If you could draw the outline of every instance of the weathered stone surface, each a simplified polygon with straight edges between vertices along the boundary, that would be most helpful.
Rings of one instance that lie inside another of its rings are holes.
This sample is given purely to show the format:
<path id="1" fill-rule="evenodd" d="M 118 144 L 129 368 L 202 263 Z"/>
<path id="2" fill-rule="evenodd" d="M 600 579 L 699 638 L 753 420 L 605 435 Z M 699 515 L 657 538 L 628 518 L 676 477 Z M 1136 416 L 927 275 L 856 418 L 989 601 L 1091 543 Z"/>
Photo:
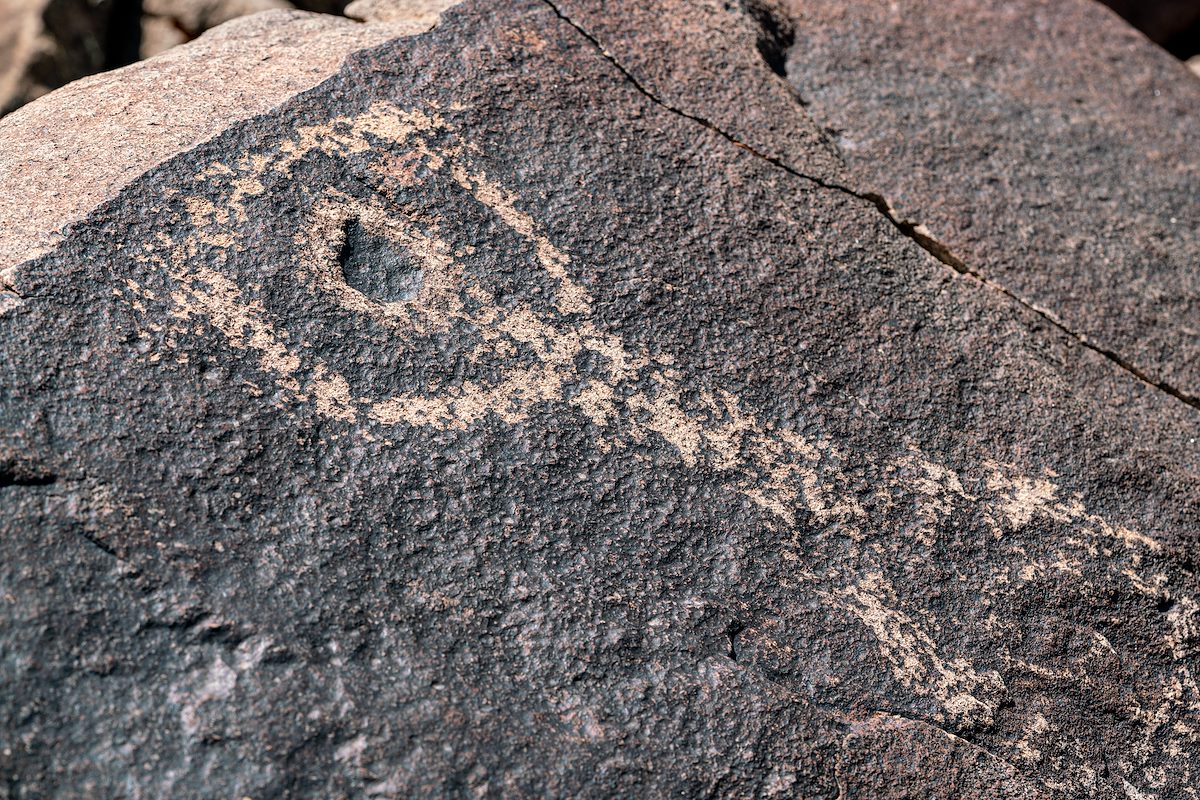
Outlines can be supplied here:
<path id="1" fill-rule="evenodd" d="M 125 173 L 98 154 L 88 199 L 37 220 L 24 235 L 74 220 L 48 251 L 9 270 L 0 320 L 0 768 L 10 797 L 791 796 L 834 798 L 1195 798 L 1197 779 L 1197 410 L 1140 380 L 1007 295 L 935 260 L 867 199 L 773 66 L 779 27 L 762 9 L 712 3 L 555 3 L 461 4 L 430 31 L 356 52 L 325 81 L 249 115 L 214 111 L 215 139 L 175 138 Z M 23 137 L 49 97 L 0 125 L 0 143 Z M 184 79 L 192 65 L 158 59 L 144 65 Z M 764 108 L 788 115 L 758 126 Z"/>
<path id="2" fill-rule="evenodd" d="M 0 137 L 12 145 L 0 148 L 0 218 L 20 223 L 0 225 L 0 273 L 48 248 L 63 227 L 76 221 L 153 166 L 222 132 L 231 122 L 259 115 L 327 78 L 350 52 L 380 43 L 393 36 L 425 29 L 432 23 L 425 16 L 413 23 L 401 17 L 385 25 L 361 25 L 344 19 L 297 12 L 273 12 L 237 20 L 147 63 L 139 63 L 114 72 L 83 79 L 0 120 Z"/>
<path id="3" fill-rule="evenodd" d="M 214 27 L 237 18 L 267 11 L 291 10 L 295 7 L 286 0 L 146 0 L 142 4 L 142 35 L 140 50 L 142 58 L 147 58 L 191 40 Z"/>
<path id="4" fill-rule="evenodd" d="M 1175 59 L 1146 43 L 1111 12 L 1094 3 L 964 2 L 843 3 L 837 0 L 791 0 L 781 14 L 802 20 L 787 64 L 789 79 L 837 145 L 858 189 L 886 195 L 901 217 L 922 224 L 969 268 L 996 281 L 1102 349 L 1120 354 L 1129 366 L 1200 405 L 1200 175 L 1200 86 Z"/>

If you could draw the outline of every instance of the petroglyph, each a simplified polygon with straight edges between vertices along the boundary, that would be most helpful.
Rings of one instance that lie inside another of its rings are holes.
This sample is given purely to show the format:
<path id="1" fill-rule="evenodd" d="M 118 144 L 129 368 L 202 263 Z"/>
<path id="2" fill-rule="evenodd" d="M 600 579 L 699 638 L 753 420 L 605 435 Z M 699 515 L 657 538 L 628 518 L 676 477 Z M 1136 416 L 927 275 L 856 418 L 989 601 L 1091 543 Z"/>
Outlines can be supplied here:
<path id="1" fill-rule="evenodd" d="M 1145 561 L 1160 549 L 1154 539 L 1089 513 L 1082 498 L 1065 495 L 1051 474 L 1028 476 L 1005 464 L 984 460 L 972 475 L 961 474 L 914 446 L 856 461 L 850 470 L 835 441 L 789 428 L 763 416 L 731 390 L 682 372 L 670 360 L 632 347 L 592 317 L 593 297 L 572 277 L 572 261 L 521 207 L 520 199 L 476 166 L 476 150 L 438 109 L 405 109 L 379 102 L 362 114 L 297 128 L 292 138 L 229 163 L 214 163 L 195 175 L 200 185 L 224 195 L 223 203 L 187 195 L 164 213 L 190 234 L 180 242 L 165 236 L 138 257 L 174 281 L 166 299 L 133 284 L 121 290 L 144 327 L 144 337 L 161 336 L 165 347 L 146 358 L 184 358 L 174 343 L 193 325 L 207 325 L 221 332 L 230 346 L 254 352 L 258 367 L 274 384 L 267 400 L 282 406 L 310 402 L 318 415 L 370 437 L 395 437 L 404 426 L 459 432 L 484 423 L 526 425 L 545 404 L 574 412 L 599 451 L 620 451 L 652 468 L 647 451 L 716 476 L 786 544 L 800 584 L 809 586 L 840 622 L 859 625 L 876 641 L 882 677 L 935 704 L 931 718 L 962 731 L 992 726 L 1008 692 L 1000 669 L 1055 670 L 969 644 L 955 625 L 905 592 L 905 571 L 939 559 L 939 529 L 953 517 L 977 520 L 980 546 L 992 554 L 977 567 L 991 572 L 959 576 L 1002 616 L 1003 601 L 1031 583 L 1079 576 L 1079 563 L 1100 564 L 1105 579 L 1129 584 L 1151 597 L 1169 596 L 1166 577 L 1147 570 Z M 433 336 L 452 342 L 457 356 L 418 391 L 394 392 L 356 383 L 304 344 L 303 335 L 289 328 L 289 310 L 265 306 L 251 283 L 233 278 L 237 253 L 251 244 L 252 204 L 276 178 L 300 179 L 306 158 L 369 155 L 369 174 L 355 177 L 357 188 L 317 186 L 309 225 L 295 235 L 296 260 L 285 268 L 306 302 L 326 302 L 388 332 L 388 341 L 365 344 L 397 357 L 430 352 Z M 350 224 L 384 240 L 420 268 L 420 284 L 401 300 L 380 300 L 348 284 L 339 261 Z M 525 249 L 543 283 L 501 293 L 483 241 L 463 245 L 443 229 L 453 213 L 472 213 Z M 1152 764 L 1165 748 L 1191 746 L 1196 733 L 1180 717 L 1200 711 L 1191 672 L 1181 662 L 1172 685 L 1161 687 L 1157 710 L 1141 712 L 1148 744 L 1138 763 Z M 1052 730 L 1032 711 L 1025 738 L 1009 743 L 1010 757 L 1027 760 L 1079 748 L 1069 733 Z M 464 195 L 440 217 L 404 204 L 381 189 L 387 186 L 418 193 L 435 181 Z M 1193 651 L 1196 602 L 1177 597 L 1163 645 L 1178 658 Z M 1063 786 L 1082 786 L 1087 777 L 1062 771 Z M 1055 536 L 1024 536 L 1024 530 L 1052 525 Z M 1190 767 L 1180 760 L 1176 782 L 1190 783 Z M 168 300 L 165 320 L 151 308 Z"/>

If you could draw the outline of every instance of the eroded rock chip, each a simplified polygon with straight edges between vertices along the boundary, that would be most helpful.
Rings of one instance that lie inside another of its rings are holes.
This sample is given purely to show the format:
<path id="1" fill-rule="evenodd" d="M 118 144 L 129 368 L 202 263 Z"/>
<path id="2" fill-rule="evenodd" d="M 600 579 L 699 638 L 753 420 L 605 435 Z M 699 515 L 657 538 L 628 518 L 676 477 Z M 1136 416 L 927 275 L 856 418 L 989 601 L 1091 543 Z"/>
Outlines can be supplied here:
<path id="1" fill-rule="evenodd" d="M 215 105 L 205 129 L 167 139 L 161 156 L 83 171 L 85 198 L 8 242 L 0 318 L 0 454 L 30 479 L 0 481 L 1 768 L 13 797 L 728 796 L 1030 798 L 1196 797 L 1197 773 L 1197 409 L 1137 376 L 1016 298 L 937 259 L 877 201 L 787 80 L 796 59 L 774 8 L 701 1 L 627 4 L 523 1 L 456 5 L 431 30 L 354 26 L 344 59 L 248 115 Z M 21 137 L 50 96 L 0 124 L 0 141 Z M 187 48 L 139 67 L 192 74 Z M 89 91 L 118 93 L 131 83 L 99 78 Z"/>

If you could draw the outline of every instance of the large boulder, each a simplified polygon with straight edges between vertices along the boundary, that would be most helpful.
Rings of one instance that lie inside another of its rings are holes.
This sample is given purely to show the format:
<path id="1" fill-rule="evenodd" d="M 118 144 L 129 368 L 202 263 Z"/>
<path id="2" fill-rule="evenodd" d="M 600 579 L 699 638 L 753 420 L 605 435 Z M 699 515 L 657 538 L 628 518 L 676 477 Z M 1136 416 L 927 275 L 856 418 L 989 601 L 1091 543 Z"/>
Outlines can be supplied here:
<path id="1" fill-rule="evenodd" d="M 224 27 L 166 56 L 56 92 L 0 122 L 0 785 L 9 797 L 799 796 L 821 798 L 1196 798 L 1199 691 L 1197 411 L 1186 388 L 1188 352 L 1124 352 L 1136 318 L 1103 327 L 1107 339 L 1047 302 L 1069 303 L 1043 273 L 1059 268 L 1060 239 L 1081 231 L 967 236 L 939 211 L 980 177 L 956 165 L 944 196 L 851 154 L 854 140 L 896 174 L 913 168 L 873 139 L 888 130 L 830 129 L 838 101 L 852 110 L 885 107 L 888 84 L 837 96 L 831 79 L 816 92 L 799 76 L 836 69 L 860 86 L 881 80 L 877 53 L 908 63 L 952 63 L 957 36 L 936 36 L 938 13 L 983 40 L 998 23 L 984 8 L 924 9 L 934 17 L 874 43 L 873 4 L 472 0 L 443 13 L 360 5 L 366 25 L 285 13 L 249 17 L 230 29 L 263 45 L 252 59 L 221 51 Z M 1134 156 L 1114 145 L 1091 152 L 1098 176 L 1121 170 L 1128 186 L 1098 218 L 1134 204 L 1141 185 L 1146 226 L 1182 203 L 1200 148 L 1164 130 L 1156 141 L 1176 165 L 1132 167 Z M 1046 53 L 1095 15 L 1082 1 L 1045 6 L 1026 35 L 1045 97 L 1075 84 Z M 1113 56 L 1162 77 L 1163 102 L 1147 101 L 1133 131 L 1177 121 L 1183 81 L 1148 44 L 1097 37 L 1092 57 Z M 1062 135 L 1063 120 L 1029 113 L 1018 125 L 989 124 L 998 148 L 1043 142 L 1038 163 L 1084 164 Z M 1115 257 L 1075 274 L 1081 289 L 1107 303 L 1133 256 L 1113 244 Z M 935 121 L 970 117 L 969 81 L 947 74 Z M 1098 127 L 1131 109 L 1096 92 L 1069 106 Z M 1141 250 L 1165 285 L 1186 290 L 1186 268 L 1166 248 Z M 1187 337 L 1184 313 L 1164 315 L 1153 329 L 1165 342 Z M 1190 253 L 1200 245 L 1187 215 L 1168 241 Z M 1028 225 L 1016 192 L 993 209 Z"/>

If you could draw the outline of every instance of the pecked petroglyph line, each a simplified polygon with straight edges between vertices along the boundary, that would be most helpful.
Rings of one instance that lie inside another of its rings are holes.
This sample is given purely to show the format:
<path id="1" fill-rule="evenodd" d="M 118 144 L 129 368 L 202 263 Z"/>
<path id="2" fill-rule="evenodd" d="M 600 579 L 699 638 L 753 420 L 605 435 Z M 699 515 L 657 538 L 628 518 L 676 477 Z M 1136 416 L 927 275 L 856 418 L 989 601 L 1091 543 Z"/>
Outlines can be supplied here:
<path id="1" fill-rule="evenodd" d="M 939 621 L 907 599 L 888 575 L 889 551 L 879 545 L 880 531 L 902 530 L 923 548 L 935 547 L 940 525 L 964 513 L 982 521 L 993 546 L 1008 554 L 980 586 L 982 592 L 1009 591 L 1047 575 L 1075 576 L 1084 560 L 1151 598 L 1169 592 L 1166 575 L 1146 574 L 1142 561 L 1160 549 L 1155 540 L 1089 513 L 1080 497 L 1064 496 L 1050 474 L 1032 478 L 996 461 L 982 464 L 985 479 L 968 491 L 959 474 L 914 447 L 896 456 L 856 460 L 856 478 L 843 467 L 849 460 L 831 440 L 806 436 L 758 417 L 743 400 L 723 388 L 698 387 L 666 357 L 639 352 L 593 322 L 589 293 L 571 279 L 570 257 L 551 242 L 515 196 L 473 165 L 475 152 L 440 114 L 377 103 L 364 114 L 300 128 L 272 154 L 250 153 L 228 164 L 216 162 L 197 174 L 197 180 L 224 193 L 224 203 L 184 197 L 186 241 L 163 240 L 140 256 L 173 278 L 168 321 L 146 321 L 150 329 L 168 328 L 167 348 L 187 325 L 211 325 L 234 347 L 254 352 L 259 368 L 273 379 L 277 396 L 311 403 L 317 414 L 363 431 L 409 426 L 461 431 L 490 419 L 517 426 L 546 404 L 573 410 L 594 427 L 596 446 L 607 451 L 647 445 L 689 467 L 714 472 L 794 545 L 798 579 L 812 584 L 823 602 L 870 632 L 893 679 L 915 695 L 937 701 L 936 720 L 968 728 L 991 725 L 1008 690 L 998 671 L 975 666 L 963 653 L 947 654 L 937 642 Z M 484 278 L 471 276 L 466 256 L 439 233 L 439 219 L 420 219 L 378 197 L 362 201 L 329 187 L 315 204 L 309 228 L 297 234 L 296 280 L 305 290 L 373 320 L 395 334 L 391 346 L 401 353 L 416 337 L 451 331 L 472 346 L 468 356 L 500 377 L 447 383 L 416 392 L 375 396 L 305 349 L 246 288 L 219 270 L 243 243 L 239 231 L 249 220 L 247 201 L 262 194 L 268 174 L 291 175 L 299 162 L 318 153 L 334 157 L 372 152 L 375 176 L 416 186 L 433 174 L 449 180 L 523 241 L 554 292 L 546 302 L 523 297 L 501 306 Z M 337 260 L 349 219 L 415 257 L 423 272 L 422 287 L 411 300 L 383 303 L 347 285 Z M 1178 597 L 1165 644 L 1180 658 L 1197 638 L 1196 602 Z M 1009 538 L 1012 531 L 1050 522 L 1070 530 L 1035 554 Z M 159 299 L 138 286 L 120 290 L 135 309 Z M 1195 732 L 1176 721 L 1164 747 L 1181 747 Z M 1176 697 L 1167 716 L 1200 711 L 1200 700 Z M 835 550 L 837 568 L 805 569 L 806 562 Z M 1179 681 L 1192 681 L 1182 665 Z"/>

